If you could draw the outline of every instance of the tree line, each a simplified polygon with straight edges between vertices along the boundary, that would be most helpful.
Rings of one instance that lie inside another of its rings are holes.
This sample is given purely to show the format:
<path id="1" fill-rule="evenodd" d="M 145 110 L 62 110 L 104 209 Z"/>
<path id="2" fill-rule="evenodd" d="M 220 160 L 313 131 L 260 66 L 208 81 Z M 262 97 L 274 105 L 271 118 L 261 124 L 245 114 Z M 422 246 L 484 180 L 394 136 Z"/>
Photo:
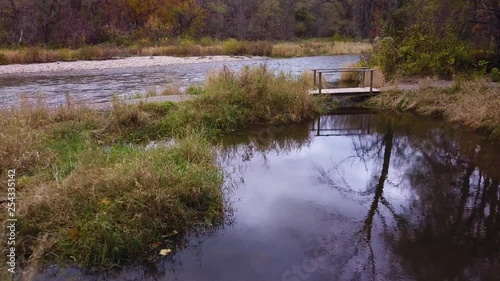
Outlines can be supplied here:
<path id="1" fill-rule="evenodd" d="M 343 38 L 373 39 L 378 36 L 389 36 L 401 41 L 413 34 L 432 35 L 441 40 L 467 42 L 477 49 L 490 51 L 490 57 L 500 58 L 500 0 L 0 0 L 0 44 L 5 46 L 42 44 L 53 46 L 78 46 L 105 42 L 124 43 L 134 40 L 145 39 L 155 42 L 163 38 L 183 37 L 198 38 L 209 36 L 218 39 L 232 38 L 251 40 L 289 40 L 297 38 L 326 37 L 337 35 Z"/>
<path id="2" fill-rule="evenodd" d="M 216 38 L 230 38 L 257 40 L 290 39 L 301 37 L 327 37 L 336 34 L 352 37 L 369 35 L 370 17 L 374 17 L 375 1 L 351 0 L 0 0 L 0 42 L 4 44 L 43 44 L 66 45 L 92 44 L 126 38 L 148 38 L 154 40 L 166 37 L 188 36 L 192 37 L 209 36 Z"/>

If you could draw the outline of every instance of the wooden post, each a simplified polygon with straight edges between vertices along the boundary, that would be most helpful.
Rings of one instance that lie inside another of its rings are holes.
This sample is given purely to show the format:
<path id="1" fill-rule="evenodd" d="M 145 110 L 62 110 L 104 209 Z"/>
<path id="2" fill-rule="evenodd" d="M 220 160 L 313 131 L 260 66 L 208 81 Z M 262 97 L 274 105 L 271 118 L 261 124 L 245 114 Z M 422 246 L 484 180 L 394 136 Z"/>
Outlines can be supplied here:
<path id="1" fill-rule="evenodd" d="M 370 95 L 374 94 L 373 93 L 373 83 L 374 71 L 372 68 L 370 71 Z"/>
<path id="2" fill-rule="evenodd" d="M 313 82 L 314 80 L 313 86 L 313 90 L 316 89 L 316 70 L 313 70 L 313 78 L 314 76 Z"/>
<path id="3" fill-rule="evenodd" d="M 361 70 L 362 80 L 361 78 L 362 82 L 362 88 L 366 87 L 365 86 L 365 70 L 363 70 L 365 69 Z"/>
<path id="4" fill-rule="evenodd" d="M 318 117 L 317 133 L 317 136 L 320 136 L 320 125 L 321 117 Z"/>
<path id="5" fill-rule="evenodd" d="M 321 94 L 322 86 L 322 72 L 319 72 L 319 94 Z"/>

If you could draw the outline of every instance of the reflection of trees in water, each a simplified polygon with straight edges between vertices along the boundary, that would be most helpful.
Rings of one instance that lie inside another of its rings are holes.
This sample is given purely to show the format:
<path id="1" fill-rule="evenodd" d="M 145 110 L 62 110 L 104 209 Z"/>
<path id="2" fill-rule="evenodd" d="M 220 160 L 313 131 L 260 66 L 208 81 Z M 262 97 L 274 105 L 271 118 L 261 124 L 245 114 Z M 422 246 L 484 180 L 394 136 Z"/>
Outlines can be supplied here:
<path id="1" fill-rule="evenodd" d="M 319 173 L 320 181 L 329 184 L 342 193 L 347 194 L 360 204 L 365 202 L 356 198 L 369 198 L 368 211 L 362 222 L 361 228 L 354 232 L 343 251 L 330 257 L 337 268 L 330 271 L 336 274 L 337 278 L 357 280 L 372 280 L 380 278 L 381 275 L 376 264 L 377 258 L 373 246 L 374 222 L 376 217 L 380 218 L 384 229 L 388 229 L 386 214 L 390 214 L 393 219 L 399 222 L 405 221 L 402 217 L 398 215 L 391 204 L 385 197 L 383 192 L 388 178 L 391 161 L 391 157 L 394 149 L 394 133 L 391 125 L 388 123 L 384 134 L 369 135 L 353 135 L 353 146 L 356 156 L 347 158 L 353 160 L 359 160 L 365 163 L 369 160 L 375 160 L 375 162 L 380 169 L 375 169 L 371 177 L 366 190 L 355 192 L 353 188 L 348 185 L 341 172 L 338 164 L 334 169 L 327 171 L 319 169 Z M 359 127 L 359 119 L 350 117 L 349 121 L 355 121 Z M 373 126 L 373 118 L 370 122 L 364 122 Z M 339 124 L 343 127 L 348 127 L 349 124 Z M 385 213 L 381 211 L 381 206 L 385 209 Z M 338 173 L 332 176 L 331 172 Z M 336 123 L 340 122 L 337 118 Z M 367 119 L 364 115 L 363 119 Z"/>
<path id="2" fill-rule="evenodd" d="M 336 256 L 337 272 L 346 272 L 350 270 L 352 279 L 373 279 L 399 269 L 378 267 L 377 262 L 390 257 L 394 264 L 401 263 L 403 270 L 418 280 L 467 280 L 471 279 L 488 280 L 500 274 L 498 248 L 500 240 L 499 232 L 500 227 L 498 166 L 482 166 L 486 163 L 496 164 L 499 149 L 483 142 L 475 136 L 465 133 L 457 133 L 438 126 L 433 122 L 428 122 L 405 115 L 394 117 L 381 114 L 374 117 L 377 134 L 368 136 L 352 136 L 353 146 L 358 160 L 366 162 L 373 161 L 375 167 L 366 191 L 355 192 L 340 175 L 338 167 L 328 171 L 320 170 L 319 175 L 322 181 L 360 202 L 360 198 L 371 197 L 361 229 L 355 232 L 350 250 L 346 248 L 341 257 Z M 384 189 L 389 187 L 401 189 L 406 188 L 412 191 L 413 197 L 405 203 L 406 207 L 396 210 L 384 196 Z M 373 235 L 377 233 L 374 224 L 377 218 L 386 241 L 395 257 L 383 249 L 379 257 L 374 249 Z M 404 172 L 400 179 L 396 178 L 388 179 L 390 167 L 396 167 L 395 172 Z M 496 178 L 484 173 L 483 168 L 492 173 Z"/>
<path id="3" fill-rule="evenodd" d="M 246 172 L 247 165 L 244 164 L 257 156 L 261 157 L 265 166 L 268 167 L 268 156 L 271 152 L 277 155 L 290 153 L 310 144 L 310 137 L 308 129 L 310 125 L 309 121 L 297 124 L 284 126 L 268 126 L 256 127 L 234 133 L 223 138 L 219 146 L 219 164 L 222 168 L 225 174 L 225 188 L 226 192 L 230 192 L 239 186 L 244 182 L 244 176 Z M 227 199 L 231 196 L 225 196 Z"/>
<path id="4" fill-rule="evenodd" d="M 441 130 L 434 129 L 427 133 L 423 139 L 413 136 L 409 139 L 411 143 L 420 153 L 408 170 L 408 179 L 417 196 L 410 203 L 404 214 L 405 217 L 412 218 L 412 224 L 401 232 L 394 245 L 395 252 L 402 257 L 404 267 L 420 279 L 433 280 L 468 280 L 476 278 L 483 280 L 493 280 L 492 272 L 500 273 L 500 268 L 492 266 L 499 261 L 498 248 L 500 240 L 500 213 L 498 207 L 499 188 L 498 167 L 486 166 L 496 161 L 490 158 L 498 155 L 498 148 L 484 149 L 476 142 L 472 141 L 464 135 L 454 135 L 459 139 L 452 138 Z M 475 162 L 481 158 L 487 163 Z M 494 174 L 487 174 L 485 170 Z"/>
<path id="5" fill-rule="evenodd" d="M 267 159 L 266 155 L 270 153 L 281 154 L 299 150 L 301 148 L 310 144 L 310 137 L 308 129 L 310 125 L 309 121 L 302 123 L 284 126 L 268 126 L 256 127 L 246 130 L 234 133 L 224 137 L 221 143 L 219 154 L 223 162 L 234 160 L 245 162 L 249 161 L 257 155 L 261 156 L 265 163 L 267 163 Z"/>

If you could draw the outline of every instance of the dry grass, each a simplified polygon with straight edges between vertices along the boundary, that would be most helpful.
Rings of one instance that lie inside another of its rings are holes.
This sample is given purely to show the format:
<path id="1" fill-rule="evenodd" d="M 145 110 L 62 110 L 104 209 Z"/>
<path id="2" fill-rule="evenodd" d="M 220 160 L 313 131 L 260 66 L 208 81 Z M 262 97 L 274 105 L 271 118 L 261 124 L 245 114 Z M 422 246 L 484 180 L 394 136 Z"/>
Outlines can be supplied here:
<path id="1" fill-rule="evenodd" d="M 290 43 L 280 43 L 275 45 L 274 45 L 272 49 L 272 56 L 277 57 L 295 57 L 304 56 L 305 52 L 303 48 L 296 44 Z"/>
<path id="2" fill-rule="evenodd" d="M 373 87 L 377 87 L 378 88 L 383 87 L 385 86 L 387 82 L 383 73 L 380 69 L 379 67 L 374 67 L 375 70 L 373 74 Z M 368 86 L 368 81 L 370 81 L 370 74 L 369 72 L 365 72 L 365 80 Z"/>
<path id="3" fill-rule="evenodd" d="M 362 72 L 364 73 L 356 72 L 340 72 L 340 81 L 344 82 L 353 83 L 361 83 L 362 79 L 362 75 L 364 75 L 365 82 L 365 86 L 369 86 L 370 78 L 370 72 Z M 373 87 L 381 87 L 385 86 L 386 82 L 385 78 L 382 72 L 378 67 L 375 67 L 373 75 Z M 356 63 L 351 63 L 344 66 L 346 68 L 356 68 L 361 67 Z"/>
<path id="4" fill-rule="evenodd" d="M 61 61 L 107 59 L 111 58 L 137 55 L 142 56 L 196 56 L 219 55 L 241 55 L 287 57 L 309 56 L 316 55 L 330 55 L 357 54 L 371 50 L 371 45 L 367 43 L 355 42 L 336 42 L 320 40 L 316 41 L 312 40 L 290 43 L 279 43 L 275 44 L 265 41 L 252 41 L 229 39 L 225 40 L 203 39 L 196 41 L 187 39 L 166 41 L 159 45 L 145 45 L 141 42 L 129 47 L 121 47 L 110 45 L 85 46 L 78 49 L 49 49 L 41 47 L 32 47 L 15 50 L 0 50 L 0 64 L 19 64 Z"/>
<path id="5" fill-rule="evenodd" d="M 360 73 L 358 72 L 341 72 L 340 75 L 340 80 L 344 82 L 351 82 L 349 83 L 356 82 L 360 82 L 361 80 Z M 346 68 L 357 68 L 359 67 L 358 63 L 350 63 L 342 67 Z"/>
<path id="6" fill-rule="evenodd" d="M 4 171 L 7 169 L 18 169 L 28 173 L 32 172 L 34 169 L 48 167 L 53 163 L 54 156 L 49 149 L 45 146 L 43 141 L 46 136 L 47 126 L 55 123 L 72 122 L 86 126 L 91 124 L 97 122 L 96 115 L 91 113 L 91 111 L 85 107 L 73 105 L 69 100 L 65 106 L 50 109 L 46 104 L 42 98 L 34 102 L 22 99 L 19 107 L 0 110 L 0 125 L 2 128 L 2 133 L 0 133 L 0 170 Z"/>
<path id="7" fill-rule="evenodd" d="M 190 46 L 165 46 L 149 47 L 139 50 L 138 55 L 143 56 L 192 56 L 215 55 L 219 55 L 223 54 L 223 50 L 221 46 L 210 46 L 192 45 Z"/>
<path id="8" fill-rule="evenodd" d="M 320 41 L 316 42 L 312 41 L 305 41 L 307 42 L 289 43 L 280 43 L 273 45 L 272 52 L 272 56 L 277 57 L 298 57 L 303 56 L 326 55 L 334 55 L 357 54 L 371 50 L 371 44 L 359 42 L 328 42 Z"/>
<path id="9" fill-rule="evenodd" d="M 417 91 L 398 91 L 388 92 L 371 99 L 370 104 L 380 107 L 414 111 L 420 114 L 434 116 L 442 117 L 448 121 L 457 122 L 482 132 L 489 133 L 493 139 L 500 139 L 500 97 L 500 92 L 498 87 L 489 84 L 483 81 L 466 81 L 468 82 L 458 83 L 455 87 L 448 89 L 424 87 Z"/>
<path id="10" fill-rule="evenodd" d="M 215 224 L 222 216 L 222 177 L 217 165 L 214 151 L 208 142 L 199 133 L 185 132 L 183 138 L 177 138 L 171 146 L 146 149 L 141 145 L 124 145 L 115 141 L 122 138 L 129 139 L 131 135 L 140 135 L 144 140 L 143 131 L 157 134 L 152 130 L 168 112 L 170 104 L 143 104 L 135 106 L 124 106 L 118 103 L 111 112 L 98 112 L 70 103 L 57 108 L 49 108 L 43 100 L 32 102 L 24 100 L 19 107 L 0 110 L 0 157 L 1 178 L 5 178 L 4 170 L 16 168 L 17 176 L 18 255 L 18 259 L 24 269 L 23 276 L 29 278 L 37 264 L 49 260 L 65 263 L 71 261 L 86 266 L 108 267 L 121 264 L 139 256 L 149 255 L 153 249 L 148 245 L 162 240 L 162 235 L 175 229 L 180 232 L 195 228 L 209 222 Z M 5 211 L 0 220 L 5 223 Z M 4 263 L 5 255 L 0 260 Z"/>
<path id="11" fill-rule="evenodd" d="M 40 236 L 37 240 L 31 247 L 30 249 L 25 249 L 22 251 L 30 252 L 31 256 L 24 267 L 23 271 L 18 275 L 20 276 L 19 280 L 28 281 L 33 280 L 34 276 L 38 273 L 38 269 L 44 254 L 51 248 L 54 246 L 55 242 L 54 238 L 50 238 L 48 234 Z"/>
<path id="12" fill-rule="evenodd" d="M 39 63 L 61 61 L 86 60 L 91 60 L 108 59 L 121 56 L 128 56 L 137 54 L 136 50 L 132 48 L 119 47 L 103 45 L 101 46 L 88 46 L 77 49 L 68 49 L 66 48 L 53 50 L 39 47 L 33 47 L 17 50 L 0 50 L 0 64 L 16 64 Z"/>
<path id="13" fill-rule="evenodd" d="M 295 78 L 283 73 L 275 74 L 264 66 L 256 68 L 245 67 L 237 73 L 231 71 L 226 68 L 209 76 L 204 86 L 196 90 L 198 98 L 182 104 L 176 114 L 172 116 L 175 127 L 184 127 L 191 124 L 207 129 L 225 132 L 255 124 L 283 123 L 294 122 L 314 117 L 320 110 L 316 100 L 307 92 L 312 86 L 312 75 L 305 75 L 299 78 Z"/>
<path id="14" fill-rule="evenodd" d="M 179 44 L 174 45 L 150 47 L 145 48 L 139 51 L 138 55 L 158 56 L 156 55 L 177 56 L 196 56 L 219 55 L 243 55 L 266 56 L 271 56 L 272 45 L 268 42 L 262 41 L 240 41 L 233 39 L 229 39 L 224 41 L 219 41 L 213 40 L 210 44 L 212 45 L 207 45 L 200 43 L 195 43 L 194 41 L 184 40 Z"/>
<path id="15" fill-rule="evenodd" d="M 174 231 L 185 231 L 194 225 L 206 222 L 215 223 L 222 214 L 222 176 L 216 164 L 214 151 L 207 142 L 192 134 L 190 136 L 176 141 L 171 147 L 148 149 L 133 146 L 113 145 L 108 151 L 100 147 L 90 146 L 80 155 L 77 166 L 69 175 L 57 182 L 48 182 L 44 193 L 51 196 L 38 196 L 36 188 L 25 190 L 18 214 L 23 218 L 21 235 L 37 237 L 47 233 L 52 235 L 56 242 L 49 251 L 65 259 L 75 257 L 77 263 L 86 266 L 92 265 L 102 267 L 122 264 L 157 248 L 148 246 L 162 240 L 162 235 Z"/>

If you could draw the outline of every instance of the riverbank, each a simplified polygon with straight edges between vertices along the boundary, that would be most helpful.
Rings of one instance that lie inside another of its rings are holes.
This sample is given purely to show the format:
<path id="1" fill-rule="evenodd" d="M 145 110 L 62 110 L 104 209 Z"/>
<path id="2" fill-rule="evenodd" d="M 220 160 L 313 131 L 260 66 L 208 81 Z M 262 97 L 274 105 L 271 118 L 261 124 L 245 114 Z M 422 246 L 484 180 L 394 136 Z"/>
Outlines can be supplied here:
<path id="1" fill-rule="evenodd" d="M 225 69 L 211 74 L 203 86 L 190 91 L 196 98 L 176 104 L 169 102 L 143 103 L 129 105 L 116 101 L 110 110 L 100 111 L 71 103 L 52 109 L 44 103 L 22 102 L 20 106 L 0 110 L 0 157 L 1 177 L 6 178 L 7 169 L 16 169 L 17 257 L 18 264 L 25 270 L 21 279 L 28 280 L 39 264 L 55 263 L 62 264 L 74 264 L 87 268 L 105 269 L 130 263 L 157 259 L 176 249 L 177 236 L 216 227 L 224 220 L 226 207 L 223 196 L 224 174 L 218 165 L 214 146 L 209 142 L 224 133 L 255 124 L 284 124 L 312 118 L 320 112 L 319 104 L 307 93 L 312 81 L 310 76 L 295 78 L 285 74 L 275 74 L 264 67 L 246 68 L 237 73 Z M 1 219 L 5 223 L 7 219 L 4 212 Z M 5 265 L 5 255 L 1 259 Z"/>
<path id="2" fill-rule="evenodd" d="M 314 39 L 291 42 L 244 41 L 232 39 L 222 41 L 214 40 L 207 42 L 187 40 L 160 45 L 140 45 L 124 46 L 102 45 L 88 46 L 77 49 L 51 49 L 39 47 L 33 47 L 18 49 L 0 49 L 0 65 L 41 63 L 50 62 L 84 60 L 98 60 L 136 56 L 142 57 L 161 56 L 187 57 L 192 56 L 255 56 L 278 57 L 295 57 L 325 55 L 335 55 L 358 54 L 371 50 L 371 44 L 363 42 L 353 42 L 335 41 L 328 39 Z"/>
<path id="3" fill-rule="evenodd" d="M 392 90 L 389 86 L 386 91 L 379 95 L 368 100 L 365 104 L 372 107 L 408 111 L 412 111 L 422 115 L 440 118 L 450 122 L 455 122 L 471 128 L 483 134 L 496 141 L 500 140 L 500 92 L 500 84 L 483 81 L 456 81 L 453 83 L 437 83 L 440 85 L 424 84 L 418 86 L 404 87 L 404 85 L 395 86 Z"/>
<path id="4" fill-rule="evenodd" d="M 22 64 L 16 64 L 0 66 L 0 75 L 6 74 L 38 73 L 43 72 L 93 70 L 124 68 L 148 67 L 174 65 L 185 64 L 205 63 L 212 62 L 222 62 L 241 61 L 253 59 L 258 59 L 258 57 L 232 56 L 209 56 L 187 57 L 155 56 L 148 57 L 144 56 L 140 57 L 133 57 L 113 59 L 93 61 L 50 62 L 48 63 Z"/>

